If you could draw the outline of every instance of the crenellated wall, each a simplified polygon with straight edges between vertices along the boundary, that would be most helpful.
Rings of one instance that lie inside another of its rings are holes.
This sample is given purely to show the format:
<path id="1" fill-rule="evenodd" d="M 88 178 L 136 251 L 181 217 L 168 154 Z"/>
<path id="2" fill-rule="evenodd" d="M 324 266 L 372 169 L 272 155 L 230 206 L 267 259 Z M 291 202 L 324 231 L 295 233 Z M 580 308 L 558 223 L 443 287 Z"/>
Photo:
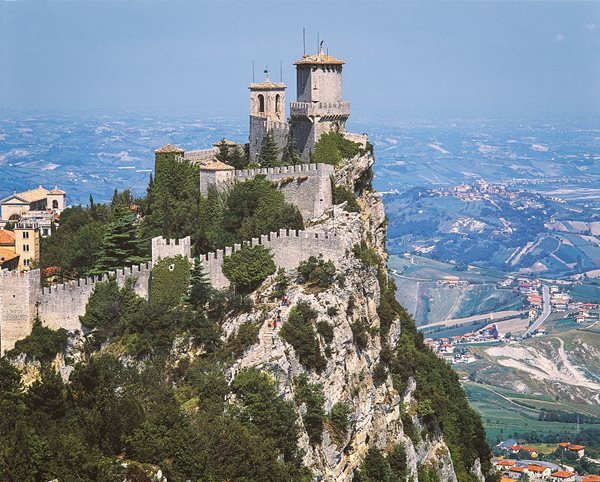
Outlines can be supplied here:
<path id="1" fill-rule="evenodd" d="M 38 314 L 43 324 L 53 329 L 63 328 L 69 330 L 76 330 L 81 328 L 79 317 L 84 314 L 87 303 L 97 283 L 114 277 L 119 285 L 124 286 L 127 279 L 133 280 L 135 292 L 144 298 L 148 298 L 152 263 L 143 263 L 99 276 L 84 278 L 45 288 L 41 287 L 39 269 L 27 272 L 5 271 L 0 272 L 0 354 L 13 348 L 16 341 L 25 338 L 31 331 L 34 320 Z"/>
<path id="2" fill-rule="evenodd" d="M 283 193 L 286 202 L 296 205 L 305 220 L 320 217 L 333 203 L 330 176 L 334 174 L 334 166 L 327 164 L 299 164 L 290 166 L 218 172 L 216 173 L 227 175 L 230 182 L 224 181 L 220 182 L 212 181 L 219 189 L 224 189 L 233 183 L 252 179 L 258 175 L 264 175 L 269 180 L 277 184 L 277 188 Z M 208 192 L 208 186 L 212 182 L 203 182 L 203 178 L 208 179 L 208 176 L 214 176 L 214 171 L 206 171 L 200 170 L 200 179 L 201 193 L 205 196 Z"/>
<path id="3" fill-rule="evenodd" d="M 345 255 L 345 247 L 340 239 L 332 234 L 310 230 L 287 230 L 283 229 L 278 232 L 274 232 L 245 242 L 244 244 L 255 246 L 260 245 L 270 249 L 277 267 L 288 270 L 296 268 L 300 262 L 305 260 L 312 256 L 322 255 L 324 259 L 337 263 L 339 259 Z M 234 246 L 199 256 L 214 288 L 220 289 L 229 286 L 229 281 L 222 272 L 224 258 L 241 249 L 243 244 L 235 244 Z M 155 257 L 153 252 L 153 259 L 159 260 L 160 256 Z"/>
<path id="4" fill-rule="evenodd" d="M 156 237 L 152 239 L 152 260 L 153 266 L 161 258 L 174 257 L 178 255 L 190 258 L 192 246 L 191 237 L 189 236 L 181 239 L 168 239 L 161 237 Z"/>

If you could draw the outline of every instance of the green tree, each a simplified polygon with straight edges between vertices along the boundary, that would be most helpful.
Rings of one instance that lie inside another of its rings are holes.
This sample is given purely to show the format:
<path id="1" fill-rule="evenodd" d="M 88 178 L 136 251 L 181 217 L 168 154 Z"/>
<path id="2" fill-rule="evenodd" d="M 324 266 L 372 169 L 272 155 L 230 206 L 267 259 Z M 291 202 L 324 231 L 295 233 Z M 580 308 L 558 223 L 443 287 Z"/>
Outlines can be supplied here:
<path id="1" fill-rule="evenodd" d="M 332 131 L 323 133 L 315 145 L 315 149 L 311 156 L 311 161 L 317 163 L 323 163 L 337 165 L 343 159 L 349 159 L 357 155 L 360 151 L 360 144 L 354 142 L 347 139 L 339 132 Z"/>
<path id="2" fill-rule="evenodd" d="M 270 275 L 276 272 L 276 266 L 269 250 L 260 245 L 252 247 L 245 245 L 242 249 L 232 254 L 224 259 L 222 268 L 224 275 L 244 293 L 249 293 L 253 291 Z"/>
<path id="3" fill-rule="evenodd" d="M 204 269 L 203 264 L 198 257 L 194 258 L 189 287 L 185 301 L 190 304 L 195 308 L 203 307 L 210 299 L 212 288 L 210 281 Z"/>
<path id="4" fill-rule="evenodd" d="M 291 131 L 288 135 L 286 145 L 284 148 L 282 158 L 282 163 L 285 165 L 294 165 L 299 164 L 302 162 L 300 154 L 296 147 L 296 142 Z"/>
<path id="5" fill-rule="evenodd" d="M 351 421 L 352 410 L 349 404 L 345 402 L 336 402 L 331 409 L 330 418 L 332 426 L 336 431 L 339 434 L 343 437 L 346 437 Z"/>
<path id="6" fill-rule="evenodd" d="M 288 343 L 293 346 L 297 356 L 302 364 L 307 367 L 320 372 L 327 366 L 327 362 L 321 353 L 319 342 L 317 338 L 314 326 L 317 316 L 316 312 L 307 302 L 298 302 L 290 311 L 287 322 L 282 325 L 280 333 L 281 337 Z"/>
<path id="7" fill-rule="evenodd" d="M 262 167 L 273 167 L 281 165 L 280 158 L 280 154 L 274 134 L 272 129 L 269 129 L 263 141 L 259 157 L 259 162 Z"/>
<path id="8" fill-rule="evenodd" d="M 141 246 L 137 236 L 137 231 L 135 223 L 135 213 L 124 209 L 118 209 L 104 236 L 99 257 L 94 267 L 91 271 L 92 274 L 102 274 L 114 269 L 140 263 L 143 259 Z"/>
<path id="9" fill-rule="evenodd" d="M 316 445 L 322 443 L 323 426 L 325 415 L 323 406 L 325 399 L 322 385 L 310 383 L 308 378 L 304 373 L 294 379 L 295 393 L 295 398 L 298 404 L 304 404 L 305 408 L 302 417 L 311 445 Z"/>

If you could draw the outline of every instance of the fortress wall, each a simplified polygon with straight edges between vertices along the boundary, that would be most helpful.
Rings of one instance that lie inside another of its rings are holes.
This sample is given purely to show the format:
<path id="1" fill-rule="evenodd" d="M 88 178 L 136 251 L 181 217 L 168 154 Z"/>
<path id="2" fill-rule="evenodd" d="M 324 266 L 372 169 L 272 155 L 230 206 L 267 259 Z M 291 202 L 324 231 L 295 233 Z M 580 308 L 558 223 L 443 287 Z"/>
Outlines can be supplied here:
<path id="1" fill-rule="evenodd" d="M 334 167 L 327 164 L 300 164 L 293 166 L 289 166 L 235 171 L 236 180 L 241 181 L 251 179 L 258 175 L 265 175 L 270 181 L 278 183 L 278 188 L 283 194 L 286 201 L 297 206 L 305 220 L 319 217 L 333 204 L 330 177 L 334 172 Z"/>
<path id="2" fill-rule="evenodd" d="M 174 257 L 178 255 L 191 258 L 191 249 L 192 245 L 190 236 L 180 239 L 166 239 L 162 237 L 156 237 L 152 239 L 152 263 L 155 264 L 161 258 Z"/>
<path id="3" fill-rule="evenodd" d="M 272 129 L 277 144 L 281 154 L 286 144 L 289 130 L 289 126 L 286 122 L 273 121 L 262 117 L 250 115 L 250 122 L 249 149 L 250 160 L 254 161 L 258 159 L 264 139 L 267 134 L 268 130 Z"/>
<path id="4" fill-rule="evenodd" d="M 41 292 L 40 273 L 38 269 L 27 272 L 10 271 L 2 270 L 0 274 L 0 355 L 14 347 L 15 342 L 30 334 L 36 314 L 36 308 Z"/>
<path id="5" fill-rule="evenodd" d="M 148 299 L 151 269 L 151 263 L 144 263 L 94 277 L 84 278 L 42 289 L 39 307 L 39 315 L 44 325 L 54 329 L 63 328 L 69 330 L 77 330 L 82 328 L 78 317 L 83 315 L 88 301 L 97 283 L 107 280 L 111 277 L 115 277 L 119 286 L 123 287 L 129 278 L 134 282 L 134 291 L 141 297 Z"/>
<path id="6" fill-rule="evenodd" d="M 345 250 L 343 243 L 339 238 L 331 234 L 310 230 L 300 231 L 283 229 L 248 241 L 244 244 L 255 246 L 260 245 L 270 249 L 277 267 L 288 270 L 295 269 L 301 261 L 305 260 L 312 256 L 322 255 L 324 259 L 337 263 L 340 258 L 344 256 Z M 222 272 L 222 267 L 224 258 L 241 249 L 241 245 L 237 243 L 234 247 L 230 247 L 200 256 L 202 262 L 214 288 L 222 289 L 229 286 L 229 281 Z"/>
<path id="7" fill-rule="evenodd" d="M 0 353 L 13 348 L 16 341 L 24 338 L 31 333 L 33 322 L 38 314 L 43 325 L 55 330 L 61 328 L 69 330 L 77 330 L 82 329 L 78 317 L 84 314 L 87 303 L 97 283 L 108 280 L 109 276 L 115 277 L 119 286 L 123 287 L 128 279 L 134 280 L 134 290 L 140 296 L 148 298 L 152 263 L 144 263 L 95 277 L 84 278 L 45 288 L 41 287 L 39 270 L 22 273 L 14 271 L 2 271 L 0 279 Z"/>

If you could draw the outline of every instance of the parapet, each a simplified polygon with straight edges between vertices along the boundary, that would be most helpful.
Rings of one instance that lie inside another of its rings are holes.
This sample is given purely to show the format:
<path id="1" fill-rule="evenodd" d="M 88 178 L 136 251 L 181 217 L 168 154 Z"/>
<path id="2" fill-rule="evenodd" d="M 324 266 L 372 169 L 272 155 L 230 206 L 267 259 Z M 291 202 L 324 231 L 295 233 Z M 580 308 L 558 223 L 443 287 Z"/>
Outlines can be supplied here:
<path id="1" fill-rule="evenodd" d="M 189 236 L 179 239 L 168 239 L 161 237 L 156 237 L 152 239 L 152 263 L 155 264 L 160 258 L 174 257 L 178 255 L 191 258 L 191 250 L 192 246 L 191 237 Z"/>
<path id="2" fill-rule="evenodd" d="M 270 176 L 285 175 L 301 175 L 327 177 L 334 173 L 334 166 L 322 163 L 316 164 L 303 164 L 305 163 L 288 166 L 284 166 L 268 168 L 263 168 L 240 170 L 235 170 L 235 175 L 236 179 L 250 179 L 258 175 L 265 175 L 268 179 Z"/>

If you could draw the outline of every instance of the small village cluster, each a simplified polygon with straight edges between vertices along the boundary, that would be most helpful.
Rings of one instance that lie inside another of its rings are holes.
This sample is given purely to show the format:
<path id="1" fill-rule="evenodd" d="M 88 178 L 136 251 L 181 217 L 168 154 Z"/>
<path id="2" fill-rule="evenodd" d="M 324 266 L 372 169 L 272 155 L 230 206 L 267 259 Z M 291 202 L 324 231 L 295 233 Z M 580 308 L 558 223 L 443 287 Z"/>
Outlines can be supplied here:
<path id="1" fill-rule="evenodd" d="M 518 444 L 516 440 L 510 439 L 502 442 L 497 446 L 507 456 L 494 459 L 494 465 L 501 474 L 501 482 L 514 482 L 526 478 L 531 481 L 568 482 L 600 482 L 600 475 L 579 475 L 575 469 L 568 465 L 537 460 L 539 455 L 536 449 Z M 557 444 L 557 454 L 571 455 L 581 460 L 585 455 L 585 446 L 564 442 Z M 511 458 L 520 457 L 521 459 Z"/>
<path id="2" fill-rule="evenodd" d="M 0 201 L 0 269 L 27 271 L 34 267 L 40 256 L 40 247 L 41 237 L 47 237 L 51 235 L 54 228 L 58 223 L 61 212 L 66 208 L 66 192 L 56 187 L 52 191 L 40 186 L 34 189 L 10 195 Z"/>
<path id="3" fill-rule="evenodd" d="M 468 351 L 468 348 L 460 345 L 479 343 L 496 342 L 499 338 L 499 333 L 495 324 L 475 332 L 469 332 L 462 335 L 458 335 L 450 337 L 444 337 L 437 339 L 429 337 L 424 339 L 425 344 L 439 357 L 447 361 L 452 364 L 465 363 L 471 363 L 477 360 L 476 356 Z"/>

